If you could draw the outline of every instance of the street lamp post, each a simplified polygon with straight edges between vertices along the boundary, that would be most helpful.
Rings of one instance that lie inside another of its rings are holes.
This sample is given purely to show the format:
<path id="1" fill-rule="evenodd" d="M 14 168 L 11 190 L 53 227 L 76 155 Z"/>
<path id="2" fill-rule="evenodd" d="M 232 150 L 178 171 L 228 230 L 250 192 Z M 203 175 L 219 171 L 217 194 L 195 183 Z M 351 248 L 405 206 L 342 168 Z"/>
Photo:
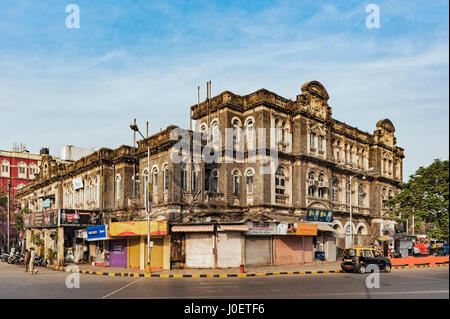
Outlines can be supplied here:
<path id="1" fill-rule="evenodd" d="M 10 249 L 10 182 L 8 179 L 7 186 L 7 250 L 9 253 Z"/>
<path id="2" fill-rule="evenodd" d="M 151 229 L 150 224 L 151 202 L 149 199 L 149 185 L 148 181 L 150 180 L 150 147 L 147 141 L 147 176 L 148 180 L 145 186 L 145 195 L 146 199 L 145 199 L 147 218 L 147 270 L 150 274 L 151 270 L 150 264 L 151 258 L 150 232 Z M 137 132 L 141 135 L 145 142 L 145 138 L 139 130 L 137 125 L 135 121 L 133 122 L 135 123 L 130 124 L 130 128 L 136 133 Z"/>

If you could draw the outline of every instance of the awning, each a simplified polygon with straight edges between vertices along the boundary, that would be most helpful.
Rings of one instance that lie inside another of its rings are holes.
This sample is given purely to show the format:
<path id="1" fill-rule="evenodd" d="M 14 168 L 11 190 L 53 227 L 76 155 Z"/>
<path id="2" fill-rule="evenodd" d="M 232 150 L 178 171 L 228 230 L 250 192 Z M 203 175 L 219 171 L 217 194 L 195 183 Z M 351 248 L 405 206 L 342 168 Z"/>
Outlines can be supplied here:
<path id="1" fill-rule="evenodd" d="M 219 225 L 218 227 L 218 231 L 242 231 L 247 232 L 248 230 L 248 225 L 246 224 L 241 224 L 239 225 Z"/>
<path id="2" fill-rule="evenodd" d="M 108 236 L 118 237 L 125 236 L 139 236 L 148 234 L 148 225 L 147 221 L 134 221 L 130 222 L 111 222 L 109 225 Z M 167 221 L 150 221 L 150 235 L 167 235 Z"/>
<path id="3" fill-rule="evenodd" d="M 328 231 L 333 233 L 337 233 L 335 229 L 334 230 L 331 226 L 327 225 L 329 224 L 317 223 L 318 229 L 320 231 Z"/>
<path id="4" fill-rule="evenodd" d="M 174 232 L 213 232 L 214 230 L 214 225 L 191 225 L 193 226 L 187 225 L 176 225 L 171 227 L 173 233 Z"/>
<path id="5" fill-rule="evenodd" d="M 385 235 L 384 235 L 380 237 L 376 240 L 382 241 L 386 241 L 393 240 L 393 238 L 389 236 Z"/>

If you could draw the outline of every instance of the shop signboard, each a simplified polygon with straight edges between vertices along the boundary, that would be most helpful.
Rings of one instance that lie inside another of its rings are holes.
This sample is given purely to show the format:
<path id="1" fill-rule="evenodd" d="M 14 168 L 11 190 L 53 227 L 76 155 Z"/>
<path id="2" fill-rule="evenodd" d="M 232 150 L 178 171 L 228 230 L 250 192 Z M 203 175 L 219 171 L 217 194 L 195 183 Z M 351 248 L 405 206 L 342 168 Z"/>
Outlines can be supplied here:
<path id="1" fill-rule="evenodd" d="M 43 203 L 43 208 L 47 208 L 51 207 L 51 202 L 50 198 L 48 198 L 44 200 Z"/>
<path id="2" fill-rule="evenodd" d="M 95 224 L 94 218 L 97 212 L 86 210 L 60 209 L 60 219 L 59 226 L 75 226 L 79 227 L 88 226 L 94 226 Z"/>
<path id="3" fill-rule="evenodd" d="M 42 227 L 57 227 L 58 225 L 58 210 L 56 209 L 52 210 L 51 210 L 44 212 L 43 211 L 44 226 Z"/>
<path id="4" fill-rule="evenodd" d="M 333 212 L 330 210 L 326 210 L 309 208 L 307 210 L 306 217 L 306 221 L 324 222 L 329 223 L 333 222 Z"/>
<path id="5" fill-rule="evenodd" d="M 99 240 L 106 240 L 108 239 L 107 232 L 108 226 L 106 225 L 101 225 L 97 226 L 89 227 L 86 229 L 87 233 L 87 239 L 88 241 Z"/>
<path id="6" fill-rule="evenodd" d="M 73 179 L 72 181 L 74 189 L 75 190 L 80 189 L 84 187 L 82 178 L 80 177 Z"/>
<path id="7" fill-rule="evenodd" d="M 147 235 L 148 231 L 148 226 L 147 221 L 132 221 L 128 222 L 111 222 L 109 225 L 108 236 L 136 236 Z M 167 235 L 167 221 L 150 221 L 150 235 Z"/>
<path id="8" fill-rule="evenodd" d="M 248 222 L 248 226 L 247 235 L 273 235 L 277 234 L 277 225 L 274 223 L 254 222 Z"/>
<path id="9" fill-rule="evenodd" d="M 27 228 L 50 228 L 57 227 L 58 225 L 58 210 L 56 209 L 55 209 L 43 212 L 38 212 L 27 214 L 24 215 L 24 227 Z"/>
<path id="10" fill-rule="evenodd" d="M 296 233 L 297 235 L 308 236 L 317 236 L 317 232 L 318 228 L 317 224 L 313 223 L 299 223 L 297 224 Z"/>

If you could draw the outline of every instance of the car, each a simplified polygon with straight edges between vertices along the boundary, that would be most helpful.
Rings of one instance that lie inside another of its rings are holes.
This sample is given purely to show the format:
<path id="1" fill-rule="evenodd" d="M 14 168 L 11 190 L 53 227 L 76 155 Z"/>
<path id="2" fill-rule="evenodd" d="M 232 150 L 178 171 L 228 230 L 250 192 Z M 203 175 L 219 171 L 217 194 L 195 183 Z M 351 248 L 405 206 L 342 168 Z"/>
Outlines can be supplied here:
<path id="1" fill-rule="evenodd" d="M 378 269 L 387 272 L 391 272 L 392 266 L 390 259 L 383 256 L 383 255 L 379 250 L 372 248 L 358 247 L 353 248 L 345 248 L 342 254 L 341 266 L 342 270 L 346 272 L 357 272 L 363 274 L 374 265 L 378 266 Z"/>

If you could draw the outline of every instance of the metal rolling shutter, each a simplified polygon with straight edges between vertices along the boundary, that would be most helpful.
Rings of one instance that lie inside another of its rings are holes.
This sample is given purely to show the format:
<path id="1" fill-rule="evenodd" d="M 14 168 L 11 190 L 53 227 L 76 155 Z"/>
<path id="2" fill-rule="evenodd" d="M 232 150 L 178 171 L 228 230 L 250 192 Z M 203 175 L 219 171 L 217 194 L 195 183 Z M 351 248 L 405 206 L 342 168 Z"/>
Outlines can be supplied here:
<path id="1" fill-rule="evenodd" d="M 189 268 L 210 268 L 214 267 L 213 240 L 213 233 L 186 233 L 186 266 Z"/>
<path id="2" fill-rule="evenodd" d="M 217 243 L 218 253 L 217 262 L 217 266 L 222 268 L 233 267 L 239 267 L 241 263 L 241 253 L 242 249 L 241 242 L 241 232 L 228 232 L 226 233 L 218 233 Z"/>
<path id="3" fill-rule="evenodd" d="M 246 240 L 245 247 L 245 266 L 262 266 L 271 265 L 271 243 L 270 245 L 271 238 L 266 236 L 247 236 L 245 240 Z"/>

